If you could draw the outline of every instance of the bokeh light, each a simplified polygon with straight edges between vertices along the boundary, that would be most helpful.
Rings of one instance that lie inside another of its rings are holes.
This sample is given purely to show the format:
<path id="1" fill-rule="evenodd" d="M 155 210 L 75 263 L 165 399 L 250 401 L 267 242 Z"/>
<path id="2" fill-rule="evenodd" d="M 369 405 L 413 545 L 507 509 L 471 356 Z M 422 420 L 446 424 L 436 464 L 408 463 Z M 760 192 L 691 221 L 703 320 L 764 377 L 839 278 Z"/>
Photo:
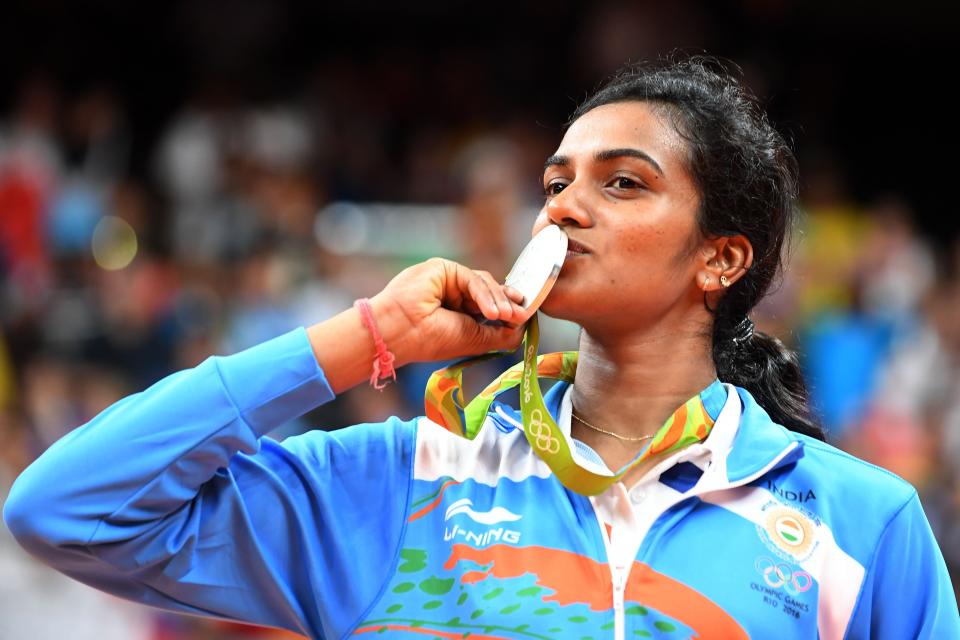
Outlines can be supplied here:
<path id="1" fill-rule="evenodd" d="M 138 251 L 138 241 L 136 233 L 129 223 L 116 216 L 104 216 L 97 224 L 92 235 L 91 246 L 93 256 L 97 265 L 106 270 L 113 271 L 124 269 L 134 260 Z"/>

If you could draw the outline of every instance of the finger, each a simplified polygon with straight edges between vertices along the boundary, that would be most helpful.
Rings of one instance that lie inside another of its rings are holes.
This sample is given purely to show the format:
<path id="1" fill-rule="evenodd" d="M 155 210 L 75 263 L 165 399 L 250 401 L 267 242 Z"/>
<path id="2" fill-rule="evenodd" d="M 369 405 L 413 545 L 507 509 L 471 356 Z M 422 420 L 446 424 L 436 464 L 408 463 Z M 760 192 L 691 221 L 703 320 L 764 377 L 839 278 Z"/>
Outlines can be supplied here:
<path id="1" fill-rule="evenodd" d="M 513 313 L 512 322 L 524 322 L 530 314 L 528 310 L 523 305 L 525 298 L 522 292 L 514 288 L 502 285 L 503 290 L 510 302 Z"/>
<path id="2" fill-rule="evenodd" d="M 478 289 L 477 276 L 473 271 L 455 262 L 448 260 L 442 260 L 445 272 L 445 280 L 443 298 L 445 307 L 456 310 L 465 310 L 469 307 L 479 313 L 483 313 L 484 301 L 482 289 Z M 493 303 L 492 299 L 486 302 Z"/>
<path id="3" fill-rule="evenodd" d="M 491 320 L 496 320 L 500 318 L 501 311 L 497 303 L 494 292 L 490 288 L 489 284 L 477 273 L 473 271 L 473 275 L 468 284 L 468 294 L 479 306 L 481 312 L 486 319 Z"/>
<path id="4" fill-rule="evenodd" d="M 487 324 L 474 322 L 470 325 L 464 326 L 463 330 L 465 334 L 470 336 L 470 354 L 484 353 L 495 350 L 502 351 L 513 351 L 520 345 L 523 335 L 523 325 L 516 326 L 501 324 Z"/>
<path id="5" fill-rule="evenodd" d="M 524 295 L 518 290 L 496 281 L 489 273 L 481 272 L 485 275 L 484 279 L 488 282 L 498 302 L 498 306 L 501 310 L 500 320 L 510 323 L 515 323 L 524 321 L 529 314 L 522 304 L 524 300 Z"/>
<path id="6" fill-rule="evenodd" d="M 498 284 L 496 285 L 503 294 L 505 302 L 509 307 L 509 312 L 506 316 L 501 316 L 501 320 L 512 324 L 523 323 L 530 315 L 527 309 L 524 308 L 522 304 L 518 303 L 513 298 L 519 297 L 522 302 L 523 296 L 522 294 L 512 296 L 508 294 L 508 286 Z"/>
<path id="7" fill-rule="evenodd" d="M 515 322 L 525 317 L 525 311 L 521 305 L 516 304 L 515 300 L 522 301 L 523 295 L 515 289 L 506 287 L 495 280 L 488 272 L 471 270 L 455 262 L 448 260 L 442 260 L 445 276 L 445 290 L 443 294 L 444 301 L 443 306 L 449 309 L 464 311 L 473 315 L 480 315 L 489 320 L 501 320 L 507 322 Z"/>
<path id="8" fill-rule="evenodd" d="M 523 305 L 525 295 L 517 289 L 503 284 L 503 290 L 506 296 L 512 301 L 519 305 Z"/>
<path id="9" fill-rule="evenodd" d="M 460 306 L 459 310 L 463 311 L 472 316 L 482 316 L 481 310 L 478 304 L 473 300 L 465 296 Z"/>
<path id="10" fill-rule="evenodd" d="M 467 290 L 471 271 L 453 261 L 441 258 L 436 259 L 442 270 L 442 288 L 439 293 L 441 304 L 445 309 L 462 310 L 467 299 Z"/>
<path id="11" fill-rule="evenodd" d="M 476 271 L 475 273 L 482 279 L 487 286 L 500 312 L 498 319 L 505 320 L 509 320 L 512 316 L 514 311 L 512 302 L 507 296 L 504 290 L 504 285 L 500 284 L 488 271 Z"/>
<path id="12" fill-rule="evenodd" d="M 514 351 L 521 344 L 524 332 L 523 325 L 513 326 L 504 325 L 499 327 L 491 326 L 481 326 L 482 335 L 481 338 L 484 342 L 487 350 L 491 350 Z"/>

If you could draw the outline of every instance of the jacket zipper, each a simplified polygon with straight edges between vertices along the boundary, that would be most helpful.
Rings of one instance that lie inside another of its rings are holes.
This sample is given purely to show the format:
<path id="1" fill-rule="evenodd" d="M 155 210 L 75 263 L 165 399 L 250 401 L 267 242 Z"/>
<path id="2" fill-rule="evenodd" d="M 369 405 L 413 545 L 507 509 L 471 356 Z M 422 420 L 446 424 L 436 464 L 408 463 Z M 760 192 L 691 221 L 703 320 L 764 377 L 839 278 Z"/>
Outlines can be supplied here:
<path id="1" fill-rule="evenodd" d="M 614 634 L 615 640 L 625 640 L 625 624 L 624 597 L 626 578 L 629 571 L 629 567 L 615 569 L 615 575 L 613 581 L 613 594 L 614 624 Z"/>
<path id="2" fill-rule="evenodd" d="M 625 640 L 625 618 L 624 603 L 625 587 L 628 580 L 630 571 L 633 563 L 629 562 L 625 567 L 610 566 L 612 582 L 614 619 L 614 640 Z M 799 444 L 795 442 L 785 449 L 763 468 L 755 473 L 734 483 L 729 483 L 714 487 L 706 486 L 689 494 L 683 496 L 665 506 L 654 520 L 654 524 L 664 512 L 686 499 L 717 491 L 732 489 L 751 483 L 778 466 L 785 458 L 796 450 Z M 591 506 L 607 545 L 608 553 L 608 563 L 610 556 L 609 551 L 611 542 L 599 513 L 591 500 Z M 643 544 L 641 539 L 638 549 Z"/>

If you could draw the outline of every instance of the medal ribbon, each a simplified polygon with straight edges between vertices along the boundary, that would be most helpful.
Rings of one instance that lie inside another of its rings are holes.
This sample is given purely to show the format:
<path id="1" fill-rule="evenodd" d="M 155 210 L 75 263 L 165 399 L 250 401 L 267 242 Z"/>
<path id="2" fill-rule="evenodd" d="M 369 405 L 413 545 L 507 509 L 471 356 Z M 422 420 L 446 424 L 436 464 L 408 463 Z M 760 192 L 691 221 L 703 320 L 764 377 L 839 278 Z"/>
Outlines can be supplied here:
<path id="1" fill-rule="evenodd" d="M 524 434 L 531 447 L 566 487 L 582 495 L 596 495 L 602 493 L 637 465 L 655 456 L 675 451 L 692 443 L 705 439 L 714 423 L 705 409 L 698 394 L 676 410 L 660 429 L 647 447 L 615 475 L 593 473 L 575 463 L 569 442 L 545 406 L 539 384 L 539 376 L 573 383 L 579 355 L 574 351 L 552 353 L 538 356 L 539 332 L 537 314 L 533 315 L 526 326 L 523 344 L 523 361 L 505 371 L 464 407 L 462 387 L 462 373 L 465 368 L 500 355 L 493 353 L 464 360 L 434 372 L 428 381 L 425 392 L 425 416 L 455 434 L 473 440 L 479 433 L 492 403 L 501 392 L 520 385 L 520 403 Z"/>

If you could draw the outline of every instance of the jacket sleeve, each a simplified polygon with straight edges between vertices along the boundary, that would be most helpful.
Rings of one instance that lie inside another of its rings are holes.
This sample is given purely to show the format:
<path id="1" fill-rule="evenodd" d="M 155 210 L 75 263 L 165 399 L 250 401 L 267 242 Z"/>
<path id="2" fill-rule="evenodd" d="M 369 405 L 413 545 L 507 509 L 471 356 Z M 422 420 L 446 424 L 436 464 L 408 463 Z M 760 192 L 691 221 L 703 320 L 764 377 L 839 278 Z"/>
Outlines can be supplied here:
<path id="1" fill-rule="evenodd" d="M 63 573 L 102 590 L 152 606 L 285 628 L 315 637 L 341 637 L 380 593 L 398 553 L 412 469 L 414 423 L 392 420 L 380 425 L 362 425 L 331 433 L 313 432 L 278 443 L 261 435 L 333 397 L 304 332 L 300 329 L 233 356 L 210 358 L 196 368 L 174 374 L 141 393 L 125 398 L 54 444 L 15 481 L 2 514 L 10 530 L 27 550 Z"/>
<path id="2" fill-rule="evenodd" d="M 911 497 L 890 520 L 880 539 L 847 634 L 848 638 L 869 638 L 886 640 L 947 638 L 960 639 L 960 621 L 954 589 L 943 558 L 917 495 L 914 491 Z"/>

